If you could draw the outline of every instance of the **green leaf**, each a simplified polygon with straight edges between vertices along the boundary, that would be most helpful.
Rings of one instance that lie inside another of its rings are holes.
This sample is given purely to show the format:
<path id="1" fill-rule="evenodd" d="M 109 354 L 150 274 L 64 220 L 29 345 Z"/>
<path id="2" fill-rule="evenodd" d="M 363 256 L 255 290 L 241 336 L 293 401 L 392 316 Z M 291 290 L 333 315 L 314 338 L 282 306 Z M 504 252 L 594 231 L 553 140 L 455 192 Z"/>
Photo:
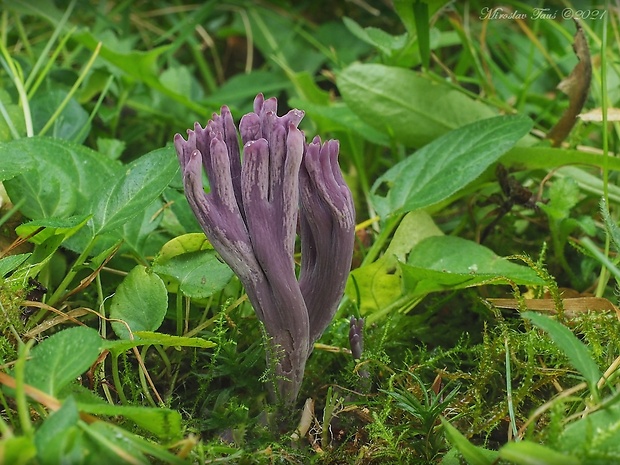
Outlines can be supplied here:
<path id="1" fill-rule="evenodd" d="M 548 191 L 549 202 L 546 204 L 541 203 L 540 207 L 552 219 L 557 221 L 568 218 L 573 207 L 578 203 L 580 196 L 579 186 L 575 180 L 569 177 L 564 177 L 555 180 L 552 184 Z"/>
<path id="2" fill-rule="evenodd" d="M 613 244 L 616 251 L 620 251 L 620 227 L 618 227 L 617 223 L 612 219 L 604 197 L 602 197 L 599 205 L 602 217 L 604 221 L 605 226 L 607 233 L 611 240 Z"/>
<path id="3" fill-rule="evenodd" d="M 0 118 L 0 142 L 9 141 L 26 135 L 24 115 L 20 105 L 14 103 L 10 94 L 4 89 L 0 89 L 0 108 L 4 108 Z M 0 181 L 7 179 L 21 172 L 20 159 L 15 160 L 16 164 L 8 163 L 3 157 L 0 162 Z M 11 167 L 16 173 L 5 178 L 5 169 L 11 171 Z"/>
<path id="4" fill-rule="evenodd" d="M 223 289 L 233 276 L 234 274 L 228 265 L 219 260 L 214 250 L 201 251 L 186 253 L 176 256 L 166 261 L 154 264 L 153 269 L 156 273 L 170 277 L 178 284 L 181 292 L 186 296 L 199 299 L 204 299 Z"/>
<path id="5" fill-rule="evenodd" d="M 484 104 L 473 100 L 445 83 L 436 83 L 407 69 L 386 66 L 378 64 L 352 64 L 337 75 L 337 85 L 347 105 L 365 122 L 407 146 L 420 147 L 449 131 L 481 119 L 496 116 L 495 112 Z"/>
<path id="6" fill-rule="evenodd" d="M 147 440 L 113 424 L 105 422 L 95 422 L 84 429 L 85 433 L 97 444 L 100 456 L 87 463 L 92 465 L 124 463 L 141 464 L 147 465 L 150 463 L 165 463 L 177 465 L 187 465 L 188 462 L 167 451 L 165 447 Z M 143 454 L 150 456 L 152 460 L 147 460 Z"/>
<path id="7" fill-rule="evenodd" d="M 120 228 L 129 220 L 144 210 L 160 195 L 176 174 L 179 168 L 177 157 L 175 156 L 172 148 L 169 147 L 153 151 L 139 158 L 125 167 L 125 173 L 115 182 L 109 183 L 99 194 L 95 199 L 91 209 L 94 213 L 93 220 L 94 233 L 99 234 Z"/>
<path id="8" fill-rule="evenodd" d="M 617 438 L 620 433 L 620 405 L 616 399 L 609 399 L 614 403 L 567 425 L 558 440 L 558 448 L 563 452 L 579 457 L 587 464 L 608 464 L 620 462 L 620 443 Z"/>
<path id="9" fill-rule="evenodd" d="M 35 433 L 35 443 L 37 450 L 37 455 L 41 464 L 46 465 L 53 465 L 61 463 L 82 463 L 83 459 L 87 452 L 84 448 L 84 443 L 80 440 L 81 433 L 77 426 L 79 418 L 79 412 L 77 406 L 73 397 L 69 397 L 63 403 L 60 409 L 48 416 Z"/>
<path id="10" fill-rule="evenodd" d="M 33 219 L 50 218 L 48 217 L 65 218 L 75 214 L 88 214 L 92 212 L 84 208 L 91 203 L 90 199 L 98 195 L 102 185 L 112 179 L 119 165 L 104 156 L 85 147 L 67 141 L 45 137 L 31 137 L 0 144 L 1 159 L 0 166 L 4 165 L 6 159 L 10 161 L 21 157 L 26 160 L 31 160 L 33 169 L 4 183 L 10 198 L 15 202 L 23 198 L 25 202 L 20 209 L 24 216 Z"/>
<path id="11" fill-rule="evenodd" d="M 157 330 L 163 321 L 168 307 L 168 295 L 164 283 L 157 274 L 147 271 L 146 267 L 139 265 L 131 270 L 118 287 L 110 305 L 110 317 L 125 322 L 127 326 L 120 322 L 112 322 L 112 328 L 120 339 L 131 339 L 127 325 L 133 334 L 138 331 L 152 331 Z"/>
<path id="12" fill-rule="evenodd" d="M 417 295 L 424 295 L 433 292 L 464 288 L 484 284 L 505 284 L 512 282 L 517 284 L 538 285 L 544 285 L 544 281 L 538 276 L 535 271 L 525 266 L 516 264 L 496 255 L 493 251 L 472 241 L 453 236 L 433 236 L 420 241 L 412 250 L 408 258 L 407 264 L 401 263 L 401 268 L 405 292 Z"/>
<path id="13" fill-rule="evenodd" d="M 446 437 L 452 445 L 458 449 L 465 459 L 468 465 L 491 465 L 496 462 L 498 454 L 497 452 L 478 447 L 470 443 L 467 438 L 463 435 L 446 420 L 442 417 L 441 421 L 446 433 Z"/>
<path id="14" fill-rule="evenodd" d="M 3 435 L 2 439 L 0 439 L 0 458 L 2 459 L 2 463 L 13 465 L 29 465 L 33 463 L 36 456 L 36 448 L 32 438 L 27 436 L 15 436 Z"/>
<path id="15" fill-rule="evenodd" d="M 234 274 L 228 266 L 219 260 L 211 245 L 202 233 L 192 233 L 174 238 L 164 245 L 153 263 L 153 271 L 172 279 L 178 286 L 183 294 L 195 298 L 206 298 L 223 289 L 230 280 Z M 171 292 L 177 292 L 175 286 L 167 286 Z"/>
<path id="16" fill-rule="evenodd" d="M 511 442 L 504 445 L 499 451 L 499 457 L 512 463 L 519 465 L 580 465 L 581 461 L 573 456 L 563 454 L 550 448 L 527 440 L 516 442 Z"/>
<path id="17" fill-rule="evenodd" d="M 403 294 L 401 283 L 402 279 L 399 266 L 400 261 L 405 261 L 412 248 L 426 237 L 440 235 L 442 234 L 441 230 L 436 226 L 429 214 L 423 211 L 415 211 L 407 214 L 400 223 L 385 253 L 376 261 L 354 270 L 351 273 L 345 289 L 346 294 L 351 300 L 356 302 L 362 314 L 366 315 L 370 314 L 370 318 L 378 318 L 380 313 L 400 298 Z"/>
<path id="18" fill-rule="evenodd" d="M 132 421 L 139 426 L 163 440 L 171 440 L 178 439 L 182 436 L 181 415 L 177 411 L 165 408 L 152 408 L 132 406 L 125 406 L 113 405 L 106 403 L 78 403 L 80 411 L 95 415 L 118 416 L 122 416 Z"/>
<path id="19" fill-rule="evenodd" d="M 87 370 L 96 360 L 100 353 L 102 345 L 102 339 L 96 330 L 87 327 L 80 326 L 67 329 L 53 335 L 43 341 L 32 349 L 30 359 L 26 362 L 25 371 L 25 382 L 53 396 L 57 396 L 61 389 L 66 386 Z"/>
<path id="20" fill-rule="evenodd" d="M 19 267 L 22 263 L 30 257 L 31 253 L 23 253 L 25 254 L 11 255 L 7 256 L 0 259 L 0 277 L 4 277 L 10 272 L 14 270 Z"/>
<path id="21" fill-rule="evenodd" d="M 122 340 L 106 341 L 103 346 L 114 355 L 119 355 L 134 347 L 156 344 L 166 347 L 181 347 L 210 348 L 215 347 L 217 344 L 199 337 L 185 337 L 147 331 L 137 331 L 133 334 L 140 339 L 128 340 Z"/>
<path id="22" fill-rule="evenodd" d="M 57 235 L 62 236 L 63 241 L 70 237 L 83 227 L 90 218 L 90 215 L 81 215 L 65 218 L 44 218 L 28 222 L 21 225 L 16 228 L 16 233 L 22 237 L 26 237 L 32 234 L 39 229 L 43 228 L 40 232 L 30 237 L 29 241 L 37 244 L 41 244 L 50 237 Z"/>
<path id="23" fill-rule="evenodd" d="M 534 312 L 525 312 L 520 315 L 525 318 L 530 320 L 534 325 L 547 332 L 556 345 L 564 352 L 569 359 L 571 363 L 582 375 L 586 380 L 592 393 L 597 393 L 596 385 L 602 375 L 598 367 L 594 361 L 588 347 L 583 343 L 565 326 L 559 322 L 548 317 Z"/>
<path id="24" fill-rule="evenodd" d="M 447 198 L 474 180 L 490 165 L 509 149 L 531 129 L 532 121 L 525 115 L 495 117 L 473 123 L 442 136 L 391 168 L 375 182 L 371 190 L 371 199 L 381 217 L 428 207 Z M 387 190 L 387 194 L 383 195 L 379 192 Z"/>

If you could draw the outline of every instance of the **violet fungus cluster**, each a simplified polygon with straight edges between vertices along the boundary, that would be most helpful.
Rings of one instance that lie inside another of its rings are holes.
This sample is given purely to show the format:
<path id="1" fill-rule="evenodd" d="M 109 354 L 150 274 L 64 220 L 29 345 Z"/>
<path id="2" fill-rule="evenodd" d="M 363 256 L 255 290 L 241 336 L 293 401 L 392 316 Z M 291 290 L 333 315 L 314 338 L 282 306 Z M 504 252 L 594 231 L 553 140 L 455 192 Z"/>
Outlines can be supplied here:
<path id="1" fill-rule="evenodd" d="M 264 323 L 271 346 L 266 355 L 275 368 L 274 401 L 293 403 L 300 389 L 306 363 L 314 344 L 332 320 L 342 296 L 350 267 L 354 240 L 355 216 L 351 193 L 342 176 L 337 160 L 339 141 L 331 140 L 322 144 L 318 136 L 308 144 L 298 127 L 304 113 L 293 109 L 283 116 L 277 116 L 277 99 L 266 99 L 259 93 L 254 102 L 254 111 L 242 117 L 239 127 L 242 145 L 242 158 L 237 130 L 228 107 L 222 107 L 220 116 L 215 113 L 204 129 L 197 122 L 186 140 L 178 133 L 174 141 L 182 171 L 186 197 L 209 241 L 240 279 L 259 319 Z M 294 254 L 298 225 L 301 245 L 301 267 L 298 280 L 295 271 Z M 202 169 L 207 173 L 210 190 L 206 194 L 202 181 Z"/>

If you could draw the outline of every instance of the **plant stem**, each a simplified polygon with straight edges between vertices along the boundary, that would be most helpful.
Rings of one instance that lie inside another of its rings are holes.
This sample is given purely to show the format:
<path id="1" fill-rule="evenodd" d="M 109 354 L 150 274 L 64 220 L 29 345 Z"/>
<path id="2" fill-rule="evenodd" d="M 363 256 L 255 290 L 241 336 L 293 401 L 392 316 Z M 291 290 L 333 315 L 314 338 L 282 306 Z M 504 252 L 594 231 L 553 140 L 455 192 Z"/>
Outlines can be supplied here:
<path id="1" fill-rule="evenodd" d="M 76 260 L 70 270 L 49 299 L 48 305 L 53 306 L 62 300 L 62 295 L 76 275 L 79 267 L 84 264 L 95 244 L 97 236 L 94 236 Z"/>

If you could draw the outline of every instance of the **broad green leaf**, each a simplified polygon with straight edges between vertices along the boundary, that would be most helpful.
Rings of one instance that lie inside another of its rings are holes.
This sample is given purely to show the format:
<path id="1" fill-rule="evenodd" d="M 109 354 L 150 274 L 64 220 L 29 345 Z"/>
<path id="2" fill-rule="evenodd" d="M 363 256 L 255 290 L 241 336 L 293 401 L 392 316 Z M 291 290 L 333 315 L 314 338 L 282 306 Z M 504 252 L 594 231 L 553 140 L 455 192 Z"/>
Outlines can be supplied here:
<path id="1" fill-rule="evenodd" d="M 470 443 L 468 439 L 446 420 L 441 418 L 442 425 L 446 433 L 446 437 L 453 446 L 456 447 L 465 459 L 468 465 L 492 465 L 497 461 L 498 452 L 481 448 Z"/>
<path id="2" fill-rule="evenodd" d="M 554 342 L 566 355 L 575 369 L 577 369 L 585 379 L 594 394 L 597 390 L 596 385 L 602 375 L 598 367 L 594 361 L 588 347 L 577 338 L 566 326 L 559 322 L 544 315 L 532 312 L 525 312 L 521 314 L 524 318 L 528 319 L 536 326 L 548 333 L 551 338 Z"/>
<path id="3" fill-rule="evenodd" d="M 12 160 L 20 157 L 31 160 L 33 169 L 4 183 L 10 198 L 16 202 L 24 197 L 25 201 L 20 210 L 27 218 L 36 219 L 53 217 L 64 218 L 76 214 L 91 214 L 85 207 L 91 203 L 90 199 L 99 195 L 102 185 L 113 179 L 119 165 L 104 156 L 85 147 L 67 141 L 45 137 L 31 137 L 0 144 L 0 151 L 3 155 L 0 166 L 4 164 L 5 159 Z"/>
<path id="4" fill-rule="evenodd" d="M 77 326 L 62 331 L 51 336 L 40 343 L 32 349 L 30 359 L 26 362 L 25 373 L 26 383 L 31 385 L 53 396 L 57 395 L 61 389 L 87 370 L 96 360 L 99 355 L 102 345 L 102 339 L 96 330 L 87 327 Z"/>
<path id="5" fill-rule="evenodd" d="M 518 465 L 580 465 L 582 462 L 574 456 L 563 454 L 548 447 L 526 440 L 516 442 L 510 442 L 503 446 L 499 451 L 499 457 L 512 463 Z"/>
<path id="6" fill-rule="evenodd" d="M 25 254 L 11 255 L 7 256 L 0 259 L 0 278 L 4 277 L 10 272 L 14 270 L 19 267 L 22 263 L 30 257 L 31 253 L 23 253 Z"/>
<path id="7" fill-rule="evenodd" d="M 61 463 L 80 463 L 84 460 L 84 456 L 87 452 L 84 448 L 83 441 L 80 440 L 81 433 L 77 425 L 79 418 L 79 412 L 77 406 L 73 397 L 68 397 L 63 403 L 62 407 L 58 410 L 50 415 L 37 430 L 35 434 L 35 442 L 39 462 L 44 465 L 53 465 Z"/>
<path id="8" fill-rule="evenodd" d="M 174 238 L 167 242 L 162 248 L 154 261 L 155 264 L 164 263 L 174 257 L 185 253 L 209 250 L 213 250 L 212 246 L 209 242 L 204 233 L 189 233 Z"/>
<path id="9" fill-rule="evenodd" d="M 478 120 L 495 116 L 496 112 L 484 104 L 471 99 L 447 84 L 434 82 L 408 69 L 386 66 L 378 64 L 352 64 L 337 75 L 337 85 L 347 105 L 365 122 L 409 147 L 421 147 L 447 132 Z"/>
<path id="10" fill-rule="evenodd" d="M 36 449 L 32 437 L 22 436 L 3 435 L 2 439 L 0 439 L 0 458 L 3 464 L 12 465 L 29 465 L 33 463 L 36 456 Z"/>
<path id="11" fill-rule="evenodd" d="M 127 327 L 127 325 L 133 334 L 138 331 L 156 331 L 163 321 L 168 307 L 168 295 L 164 283 L 158 275 L 149 271 L 142 265 L 138 265 L 131 270 L 118 287 L 110 305 L 110 318 L 121 320 L 127 324 L 119 322 L 112 322 L 112 328 L 120 339 L 132 339 Z"/>
<path id="12" fill-rule="evenodd" d="M 582 458 L 584 464 L 602 464 L 620 463 L 620 443 L 617 438 L 620 433 L 620 405 L 616 400 L 610 405 L 567 425 L 558 439 L 558 448 L 563 452 Z"/>
<path id="13" fill-rule="evenodd" d="M 516 115 L 495 117 L 475 122 L 444 135 L 416 152 L 390 169 L 376 181 L 371 190 L 371 199 L 377 211 L 381 217 L 428 207 L 447 198 L 474 180 L 490 165 L 509 149 L 531 129 L 533 123 L 527 116 Z"/>
<path id="14" fill-rule="evenodd" d="M 182 433 L 181 420 L 181 415 L 176 411 L 171 409 L 113 405 L 106 403 L 78 403 L 79 410 L 88 413 L 95 415 L 118 416 L 122 416 L 132 421 L 142 428 L 148 431 L 163 440 L 168 440 L 179 439 Z"/>
<path id="15" fill-rule="evenodd" d="M 16 227 L 16 233 L 22 237 L 26 237 L 32 234 L 42 228 L 42 230 L 29 238 L 29 241 L 37 244 L 41 244 L 50 237 L 56 235 L 62 236 L 64 240 L 70 237 L 85 225 L 90 218 L 90 215 L 81 215 L 65 218 L 45 218 L 31 221 Z"/>
<path id="16" fill-rule="evenodd" d="M 9 150 L 7 149 L 9 142 L 0 142 L 0 150 L 2 150 L 2 157 L 0 157 L 0 182 L 9 180 L 17 176 L 25 173 L 35 168 L 36 164 L 34 158 L 27 153 L 24 153 L 19 150 Z"/>
<path id="17" fill-rule="evenodd" d="M 493 251 L 472 241 L 453 236 L 434 236 L 422 240 L 412 249 L 406 264 L 400 264 L 405 292 L 417 295 L 424 295 L 428 293 L 474 286 L 484 284 L 505 284 L 512 281 L 517 284 L 544 285 L 544 281 L 537 275 L 535 271 L 525 266 L 514 263 L 496 255 Z"/>
<path id="18" fill-rule="evenodd" d="M 436 226 L 429 214 L 423 211 L 415 211 L 407 214 L 400 223 L 385 253 L 376 261 L 354 270 L 351 273 L 345 289 L 346 294 L 352 301 L 356 302 L 362 314 L 366 315 L 370 314 L 372 319 L 378 317 L 377 312 L 382 311 L 401 297 L 403 293 L 399 263 L 406 260 L 407 255 L 415 245 L 425 238 L 442 234 L 441 230 Z"/>
<path id="19" fill-rule="evenodd" d="M 178 283 L 181 292 L 185 295 L 193 298 L 202 299 L 206 298 L 223 289 L 230 280 L 234 274 L 230 267 L 218 259 L 215 250 L 206 250 L 195 252 L 185 253 L 174 257 L 167 261 L 158 263 L 153 266 L 153 270 L 157 273 L 166 277 L 173 278 L 174 282 Z M 170 290 L 174 293 L 174 288 Z"/>
<path id="20" fill-rule="evenodd" d="M 208 297 L 224 288 L 234 274 L 229 267 L 218 259 L 216 253 L 204 235 L 200 233 L 190 233 L 173 239 L 164 245 L 153 264 L 153 270 L 159 274 L 172 279 L 174 284 L 178 285 L 182 293 L 190 297 L 201 299 Z M 172 293 L 177 291 L 176 286 L 168 286 Z"/>
<path id="21" fill-rule="evenodd" d="M 178 161 L 171 148 L 162 148 L 144 155 L 125 167 L 125 172 L 114 182 L 109 183 L 98 195 L 92 204 L 94 233 L 99 234 L 120 228 L 129 220 L 144 210 L 160 195 L 176 174 L 179 168 Z"/>
<path id="22" fill-rule="evenodd" d="M 205 349 L 215 347 L 215 343 L 199 337 L 190 337 L 178 336 L 148 331 L 137 331 L 133 334 L 140 339 L 128 340 L 120 340 L 106 341 L 103 346 L 115 355 L 119 355 L 134 347 L 156 344 L 166 347 L 192 347 Z"/>

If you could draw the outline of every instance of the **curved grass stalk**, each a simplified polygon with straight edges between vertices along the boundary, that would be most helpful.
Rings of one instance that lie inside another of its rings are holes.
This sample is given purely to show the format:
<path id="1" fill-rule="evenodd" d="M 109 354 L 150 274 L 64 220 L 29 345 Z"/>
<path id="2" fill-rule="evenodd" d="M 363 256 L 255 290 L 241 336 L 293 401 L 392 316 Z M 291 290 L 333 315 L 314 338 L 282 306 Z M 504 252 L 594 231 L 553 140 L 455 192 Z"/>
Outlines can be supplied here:
<path id="1" fill-rule="evenodd" d="M 99 54 L 100 50 L 102 46 L 102 42 L 99 42 L 96 47 L 90 59 L 80 74 L 78 78 L 68 93 L 39 133 L 39 135 L 44 135 L 56 121 L 85 78 L 88 72 L 93 65 L 95 60 Z"/>
<path id="2" fill-rule="evenodd" d="M 24 84 L 25 89 L 28 91 L 28 97 L 30 100 L 43 80 L 47 75 L 53 64 L 55 59 L 63 48 L 72 33 L 76 28 L 72 28 L 70 32 L 58 45 L 51 57 L 47 58 L 53 44 L 58 38 L 69 18 L 73 10 L 77 0 L 72 0 L 64 14 L 58 23 L 52 35 L 39 55 L 39 59 L 37 60 Z M 33 85 L 33 81 L 39 70 L 45 61 L 47 61 L 42 73 L 39 75 Z"/>
<path id="3" fill-rule="evenodd" d="M 25 87 L 24 86 L 23 73 L 19 64 L 12 59 L 8 51 L 3 43 L 0 43 L 0 53 L 3 57 L 0 57 L 0 63 L 13 81 L 19 96 L 19 100 L 22 107 L 26 129 L 26 133 L 27 137 L 32 137 L 34 134 L 32 116 L 30 110 L 28 98 Z"/>

